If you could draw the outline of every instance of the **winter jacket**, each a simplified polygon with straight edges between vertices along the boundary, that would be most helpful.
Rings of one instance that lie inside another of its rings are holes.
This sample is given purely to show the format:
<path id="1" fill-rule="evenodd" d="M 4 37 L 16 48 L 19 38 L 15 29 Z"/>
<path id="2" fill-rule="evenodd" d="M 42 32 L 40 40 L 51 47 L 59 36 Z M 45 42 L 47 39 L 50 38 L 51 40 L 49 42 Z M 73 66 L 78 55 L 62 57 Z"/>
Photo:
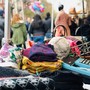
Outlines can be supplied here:
<path id="1" fill-rule="evenodd" d="M 3 19 L 0 15 L 0 41 L 4 36 L 4 17 Z"/>
<path id="2" fill-rule="evenodd" d="M 32 33 L 34 37 L 35 36 L 36 36 L 37 33 L 39 37 L 40 36 L 45 35 L 46 31 L 45 25 L 44 25 L 43 21 L 39 20 L 38 20 L 36 24 L 36 21 L 33 21 L 30 28 L 29 33 L 30 37 Z M 35 23 L 34 24 L 34 22 L 35 22 Z"/>
<path id="3" fill-rule="evenodd" d="M 19 45 L 20 44 L 24 44 L 24 43 L 27 39 L 27 34 L 26 27 L 24 23 L 16 23 L 18 24 L 13 24 L 11 27 L 11 28 L 13 32 L 12 39 L 13 44 Z"/>
<path id="4" fill-rule="evenodd" d="M 70 30 L 69 26 L 71 25 L 71 19 L 67 13 L 66 13 L 62 10 L 60 11 L 59 12 L 56 17 L 55 20 L 55 26 L 61 25 L 65 26 L 65 27 L 67 31 L 67 36 L 68 36 L 72 35 L 70 34 Z"/>
<path id="5" fill-rule="evenodd" d="M 51 18 L 50 18 L 46 20 L 45 19 L 44 23 L 46 26 L 45 25 L 47 32 L 51 32 Z"/>

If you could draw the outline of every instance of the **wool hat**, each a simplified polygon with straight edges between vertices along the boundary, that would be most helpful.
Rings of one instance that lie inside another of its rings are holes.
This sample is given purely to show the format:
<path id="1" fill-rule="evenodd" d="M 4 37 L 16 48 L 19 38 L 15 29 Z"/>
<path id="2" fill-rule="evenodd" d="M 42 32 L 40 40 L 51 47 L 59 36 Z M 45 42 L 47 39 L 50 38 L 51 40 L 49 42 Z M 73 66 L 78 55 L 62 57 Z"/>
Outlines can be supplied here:
<path id="1" fill-rule="evenodd" d="M 50 44 L 54 46 L 54 51 L 56 52 L 57 56 L 58 59 L 62 59 L 68 56 L 70 51 L 70 46 L 66 38 L 62 37 L 53 37 L 49 42 L 48 44 Z"/>

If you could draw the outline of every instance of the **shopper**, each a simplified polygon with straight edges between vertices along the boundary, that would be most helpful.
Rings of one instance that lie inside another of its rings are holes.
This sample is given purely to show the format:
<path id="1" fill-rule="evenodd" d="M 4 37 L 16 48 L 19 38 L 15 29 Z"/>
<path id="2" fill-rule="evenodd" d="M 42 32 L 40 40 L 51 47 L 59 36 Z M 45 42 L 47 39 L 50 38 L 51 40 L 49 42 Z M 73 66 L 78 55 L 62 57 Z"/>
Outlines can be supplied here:
<path id="1" fill-rule="evenodd" d="M 51 16 L 49 12 L 47 12 L 46 15 L 44 22 L 46 26 L 47 31 L 45 35 L 46 39 L 50 39 L 52 37 L 51 28 Z"/>
<path id="2" fill-rule="evenodd" d="M 59 12 L 56 17 L 55 20 L 55 27 L 59 25 L 63 25 L 66 29 L 67 34 L 66 32 L 65 35 L 66 36 L 70 36 L 71 35 L 69 26 L 71 25 L 71 19 L 69 15 L 64 11 L 64 6 L 62 5 L 61 4 L 58 8 Z M 59 36 L 64 35 L 64 31 L 62 27 L 60 27 L 56 29 L 56 31 L 55 36 Z"/>
<path id="3" fill-rule="evenodd" d="M 0 11 L 0 48 L 2 44 L 2 39 L 4 36 L 4 12 L 1 8 Z"/>
<path id="4" fill-rule="evenodd" d="M 34 17 L 30 27 L 30 31 L 29 29 L 28 33 L 29 31 L 29 35 L 32 41 L 34 41 L 36 43 L 40 42 L 38 43 L 44 43 L 44 39 L 46 31 L 44 22 L 43 21 L 40 15 L 36 14 Z M 32 37 L 32 35 L 33 35 L 33 36 Z"/>
<path id="5" fill-rule="evenodd" d="M 12 39 L 13 44 L 14 44 L 18 47 L 22 47 L 24 44 L 24 48 L 27 48 L 25 46 L 25 42 L 27 39 L 27 34 L 26 27 L 23 21 L 18 14 L 14 14 L 16 15 L 13 15 L 11 23 L 11 28 L 13 32 Z"/>

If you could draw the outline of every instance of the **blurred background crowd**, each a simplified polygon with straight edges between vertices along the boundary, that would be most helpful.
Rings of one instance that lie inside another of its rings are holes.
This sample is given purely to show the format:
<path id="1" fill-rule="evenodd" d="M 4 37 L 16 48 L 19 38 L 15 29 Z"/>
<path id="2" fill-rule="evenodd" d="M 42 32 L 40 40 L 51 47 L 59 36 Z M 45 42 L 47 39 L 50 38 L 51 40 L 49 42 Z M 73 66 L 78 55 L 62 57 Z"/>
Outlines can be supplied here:
<path id="1" fill-rule="evenodd" d="M 34 41 L 35 43 L 39 41 L 42 43 L 45 41 L 43 40 L 49 39 L 53 37 L 54 28 L 59 25 L 59 24 L 64 25 L 67 30 L 68 36 L 70 35 L 75 36 L 81 36 L 81 30 L 83 36 L 87 36 L 89 41 L 89 35 L 86 34 L 90 34 L 87 32 L 89 31 L 85 32 L 86 31 L 84 30 L 89 28 L 90 19 L 90 15 L 89 17 L 90 10 L 89 9 L 90 5 L 88 4 L 89 0 L 80 0 L 73 2 L 72 0 L 72 4 L 74 5 L 67 5 L 67 0 L 63 1 L 64 0 L 53 1 L 55 2 L 44 0 L 10 0 L 9 5 L 10 3 L 10 10 L 11 12 L 9 13 L 10 19 L 10 34 L 9 36 L 13 44 L 17 45 L 18 46 L 22 46 L 22 44 L 23 44 L 25 48 L 25 42 L 27 39 L 27 35 L 28 35 L 30 40 Z M 2 38 L 4 38 L 5 34 L 5 0 L 0 0 L 0 45 L 1 47 Z M 64 35 L 64 32 L 62 27 L 58 27 L 58 30 L 56 30 L 56 36 Z M 23 32 L 21 32 L 21 29 L 23 29 Z M 81 8 L 76 8 L 79 6 Z M 77 5 L 77 7 L 74 6 Z M 62 7 L 63 4 L 63 9 Z M 18 28 L 18 32 L 17 30 Z M 21 37 L 23 38 L 20 38 Z"/>

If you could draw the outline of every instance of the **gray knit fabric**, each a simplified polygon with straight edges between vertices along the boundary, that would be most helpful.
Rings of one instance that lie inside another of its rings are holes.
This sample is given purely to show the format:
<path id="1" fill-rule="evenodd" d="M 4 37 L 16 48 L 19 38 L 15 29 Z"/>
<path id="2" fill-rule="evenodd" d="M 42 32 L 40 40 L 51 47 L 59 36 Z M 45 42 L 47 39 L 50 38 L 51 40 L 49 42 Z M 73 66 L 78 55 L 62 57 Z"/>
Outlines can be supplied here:
<path id="1" fill-rule="evenodd" d="M 26 76 L 31 74 L 27 71 L 15 69 L 7 67 L 0 67 L 0 75 L 1 79 L 3 77 L 13 77 Z"/>

